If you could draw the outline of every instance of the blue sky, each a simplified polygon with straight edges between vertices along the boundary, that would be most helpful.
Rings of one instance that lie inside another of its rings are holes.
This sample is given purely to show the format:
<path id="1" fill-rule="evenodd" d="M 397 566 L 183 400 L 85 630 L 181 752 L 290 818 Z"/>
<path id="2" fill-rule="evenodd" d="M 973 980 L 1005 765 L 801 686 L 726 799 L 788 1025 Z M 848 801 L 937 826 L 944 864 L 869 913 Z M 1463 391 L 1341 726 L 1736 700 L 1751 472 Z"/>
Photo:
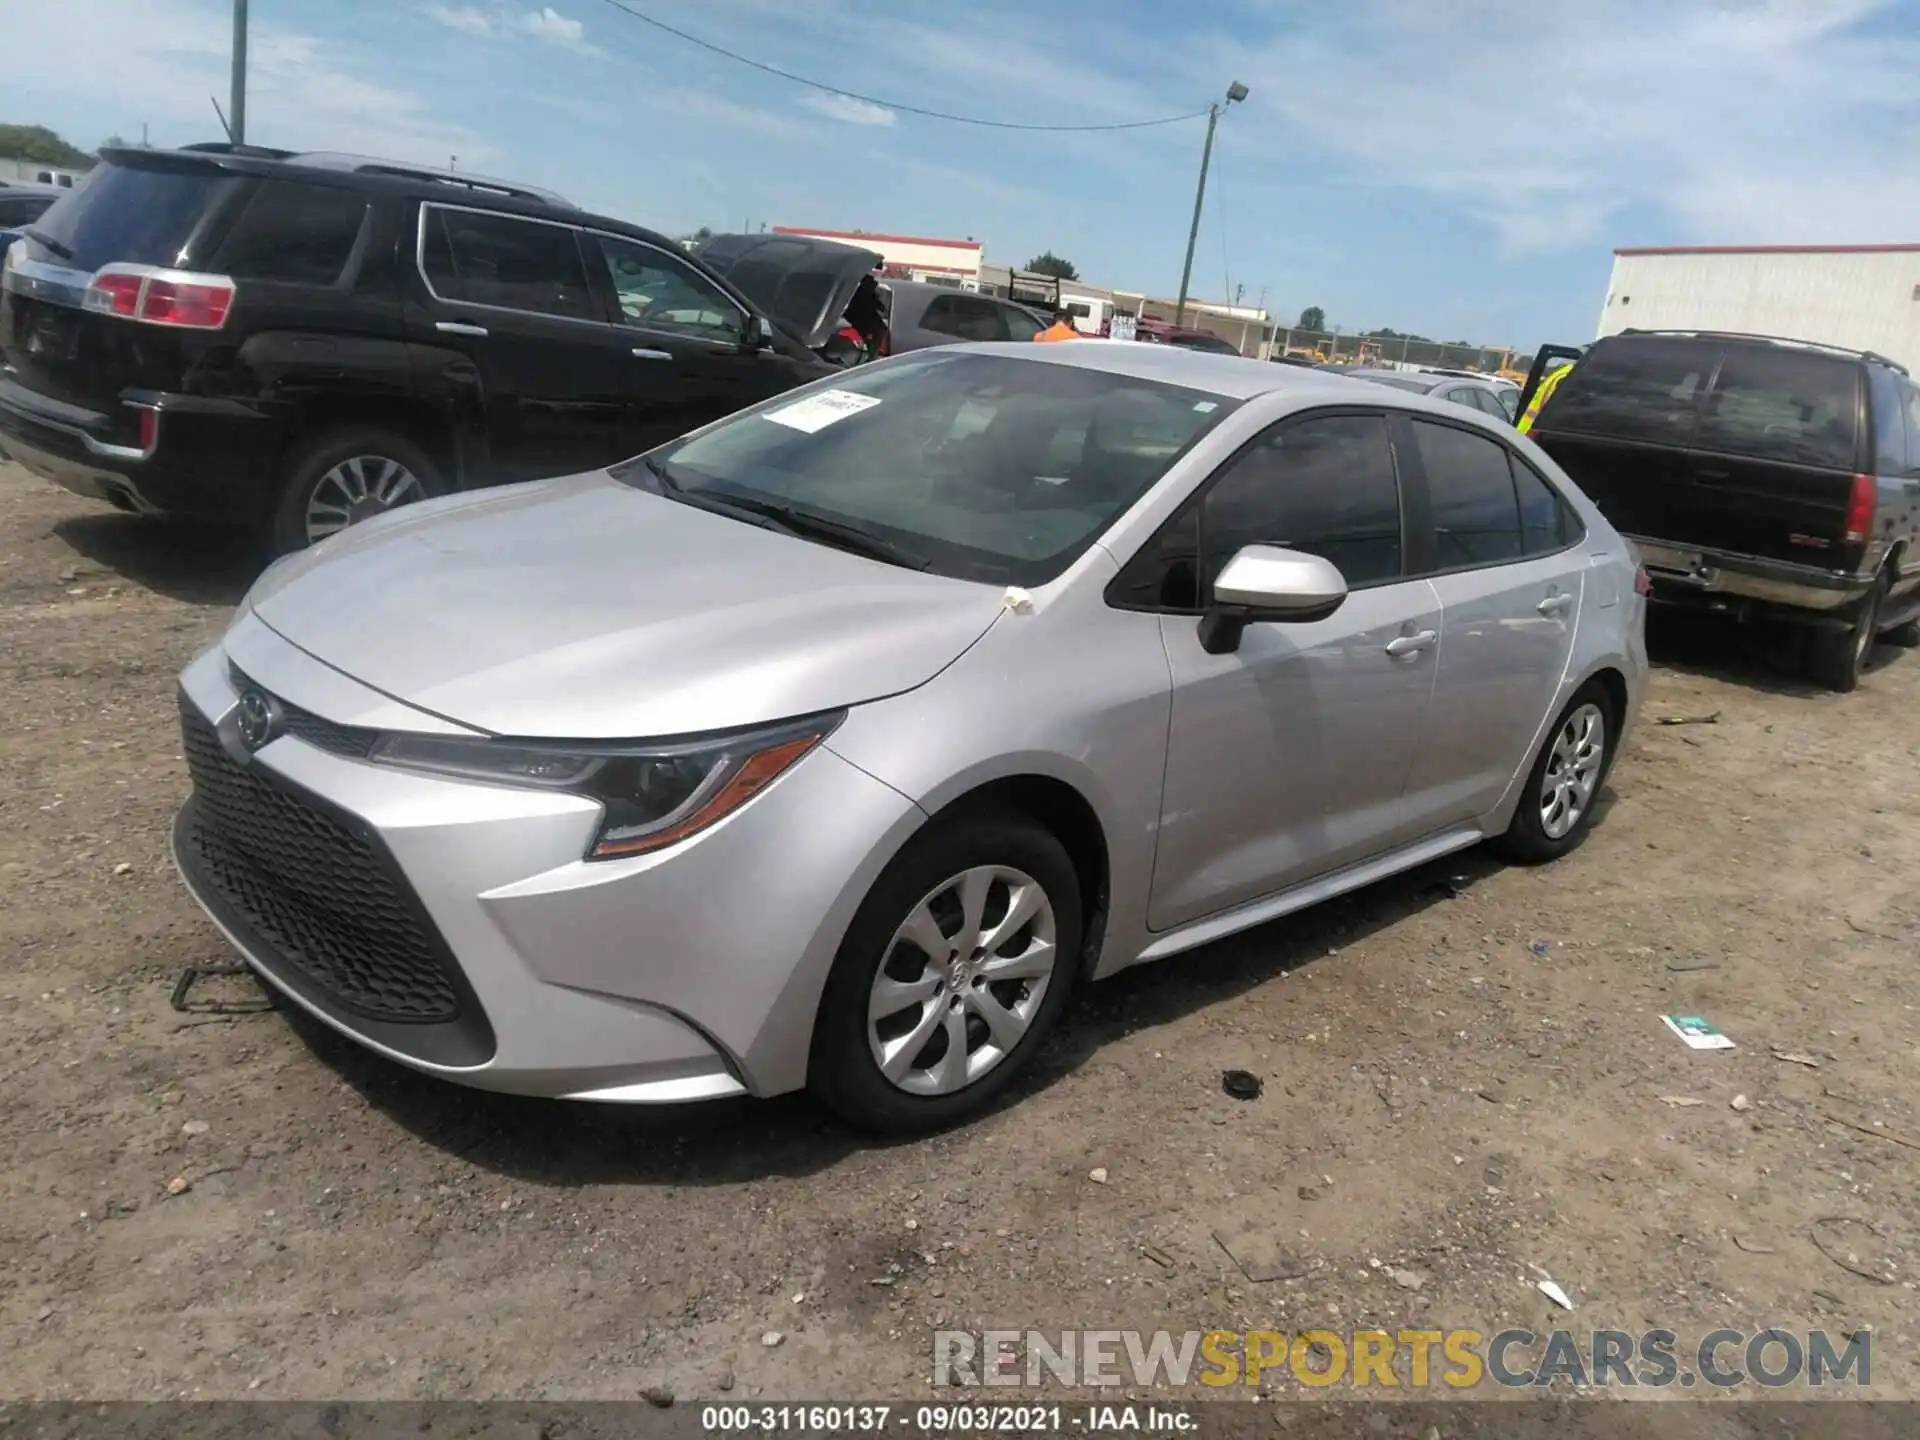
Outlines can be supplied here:
<path id="1" fill-rule="evenodd" d="M 1010 120 L 1065 123 L 1129 120 L 1201 108 L 1238 78 L 1252 91 L 1222 122 L 1194 270 L 1194 294 L 1217 299 L 1237 285 L 1288 320 L 1312 304 L 1348 330 L 1388 325 L 1441 338 L 1528 345 L 1593 335 L 1615 244 L 1920 241 L 1920 0 L 1339 0 L 1046 0 L 633 0 L 666 22 L 772 63 L 887 99 Z M 1170 295 L 1177 286 L 1203 123 L 1097 135 L 1024 134 L 957 126 L 825 96 L 699 51 L 591 0 L 254 0 L 249 139 L 287 147 L 351 149 L 508 175 L 560 190 L 592 208 L 672 231 L 766 223 L 980 238 L 991 260 L 1018 263 L 1050 247 L 1094 282 Z M 47 124 L 89 147 L 114 132 L 169 145 L 218 135 L 209 95 L 225 98 L 229 0 L 9 0 L 0 65 L 0 121 Z"/>

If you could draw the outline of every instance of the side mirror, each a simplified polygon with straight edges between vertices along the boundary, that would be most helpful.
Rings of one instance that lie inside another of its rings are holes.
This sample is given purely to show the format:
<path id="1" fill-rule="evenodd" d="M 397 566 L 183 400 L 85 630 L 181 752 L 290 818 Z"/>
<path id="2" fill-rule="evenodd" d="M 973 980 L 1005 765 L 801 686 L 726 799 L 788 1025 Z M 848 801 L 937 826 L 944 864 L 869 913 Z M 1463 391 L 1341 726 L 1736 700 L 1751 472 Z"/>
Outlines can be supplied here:
<path id="1" fill-rule="evenodd" d="M 758 313 L 749 313 L 746 318 L 742 341 L 742 349 L 750 353 L 768 348 L 772 342 L 772 337 L 767 321 Z"/>
<path id="2" fill-rule="evenodd" d="M 1347 584 L 1337 567 L 1324 558 L 1277 546 L 1257 544 L 1244 547 L 1233 556 L 1214 583 L 1211 600 L 1201 620 L 1198 635 L 1203 649 L 1212 655 L 1237 651 L 1246 624 L 1257 622 L 1312 622 L 1335 614 L 1347 596 Z"/>

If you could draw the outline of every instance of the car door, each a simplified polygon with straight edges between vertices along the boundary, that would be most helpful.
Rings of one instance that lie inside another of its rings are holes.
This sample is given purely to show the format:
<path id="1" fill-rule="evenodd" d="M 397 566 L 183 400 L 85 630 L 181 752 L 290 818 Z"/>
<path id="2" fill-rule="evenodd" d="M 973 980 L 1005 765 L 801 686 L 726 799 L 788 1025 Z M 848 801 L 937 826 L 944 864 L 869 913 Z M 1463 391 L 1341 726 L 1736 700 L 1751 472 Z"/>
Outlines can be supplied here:
<path id="1" fill-rule="evenodd" d="M 1248 543 L 1279 544 L 1322 555 L 1341 569 L 1351 593 L 1332 617 L 1310 623 L 1250 623 L 1233 653 L 1213 655 L 1201 648 L 1197 613 L 1162 615 L 1163 636 L 1172 672 L 1170 735 L 1150 911 L 1152 928 L 1163 929 L 1251 900 L 1389 848 L 1408 834 L 1401 797 L 1432 691 L 1440 608 L 1432 584 L 1406 574 L 1400 487 L 1386 420 L 1380 411 L 1341 409 L 1291 418 L 1270 428 L 1222 467 L 1190 510 L 1199 601 L 1230 556 Z"/>
<path id="2" fill-rule="evenodd" d="M 641 452 L 795 385 L 793 370 L 772 348 L 748 345 L 749 313 L 710 278 L 685 261 L 654 245 L 602 232 L 585 233 L 589 258 L 615 306 L 622 349 L 623 453 Z"/>
<path id="3" fill-rule="evenodd" d="M 1478 427 L 1408 416 L 1399 423 L 1412 433 L 1401 449 L 1411 460 L 1424 524 L 1414 546 L 1417 567 L 1431 577 L 1442 613 L 1434 692 L 1407 790 L 1407 808 L 1422 833 L 1483 815 L 1502 797 L 1516 771 L 1527 764 L 1569 663 L 1587 567 L 1578 517 L 1547 481 L 1505 444 Z"/>
<path id="4" fill-rule="evenodd" d="M 420 209 L 417 257 L 421 287 L 405 308 L 407 336 L 430 394 L 466 396 L 479 409 L 485 452 L 471 457 L 470 483 L 500 483 L 582 471 L 622 459 L 620 377 L 615 335 L 589 283 L 575 228 L 563 223 L 430 202 Z"/>

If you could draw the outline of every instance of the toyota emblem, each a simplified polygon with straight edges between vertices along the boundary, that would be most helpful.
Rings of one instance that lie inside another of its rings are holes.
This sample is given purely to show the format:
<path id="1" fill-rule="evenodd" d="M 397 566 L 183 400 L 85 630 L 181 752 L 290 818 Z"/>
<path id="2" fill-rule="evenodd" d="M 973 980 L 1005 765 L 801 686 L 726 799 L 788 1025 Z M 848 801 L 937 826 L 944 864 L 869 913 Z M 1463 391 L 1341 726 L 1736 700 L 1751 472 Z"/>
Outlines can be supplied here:
<path id="1" fill-rule="evenodd" d="M 240 695 L 237 708 L 236 727 L 239 738 L 249 751 L 258 751 L 273 739 L 279 731 L 281 717 L 278 706 L 266 693 L 250 687 Z"/>

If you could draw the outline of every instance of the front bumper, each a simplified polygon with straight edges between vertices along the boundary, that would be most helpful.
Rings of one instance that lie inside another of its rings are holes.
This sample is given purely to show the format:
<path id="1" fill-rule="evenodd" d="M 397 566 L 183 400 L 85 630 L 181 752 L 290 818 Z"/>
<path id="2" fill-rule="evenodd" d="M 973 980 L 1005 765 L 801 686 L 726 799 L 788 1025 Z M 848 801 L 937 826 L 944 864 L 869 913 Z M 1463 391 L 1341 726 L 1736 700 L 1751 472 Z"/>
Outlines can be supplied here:
<path id="1" fill-rule="evenodd" d="M 404 708 L 309 658 L 247 614 L 222 643 L 190 664 L 180 681 L 190 755 L 196 722 L 217 736 L 218 763 L 243 768 L 253 783 L 358 839 L 384 869 L 402 908 L 414 906 L 425 948 L 410 939 L 388 894 L 357 902 L 346 891 L 355 874 L 378 890 L 379 876 L 302 853 L 292 902 L 252 891 L 272 875 L 232 878 L 192 835 L 213 795 L 204 774 L 176 826 L 175 859 L 190 892 L 262 979 L 325 1023 L 400 1064 L 479 1088 L 552 1097 L 652 1103 L 783 1092 L 803 1085 L 818 995 L 846 927 L 880 867 L 923 817 L 909 801 L 822 747 L 724 822 L 656 856 L 586 863 L 601 807 L 580 797 L 410 773 L 337 752 L 321 728 L 291 730 L 249 755 L 237 737 L 235 669 L 288 704 L 337 725 L 448 731 L 448 723 Z M 327 936 L 311 945 L 283 905 L 303 905 L 310 919 L 337 898 L 329 917 L 366 943 L 330 970 Z M 418 981 L 436 960 L 446 968 L 448 986 Z"/>

